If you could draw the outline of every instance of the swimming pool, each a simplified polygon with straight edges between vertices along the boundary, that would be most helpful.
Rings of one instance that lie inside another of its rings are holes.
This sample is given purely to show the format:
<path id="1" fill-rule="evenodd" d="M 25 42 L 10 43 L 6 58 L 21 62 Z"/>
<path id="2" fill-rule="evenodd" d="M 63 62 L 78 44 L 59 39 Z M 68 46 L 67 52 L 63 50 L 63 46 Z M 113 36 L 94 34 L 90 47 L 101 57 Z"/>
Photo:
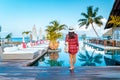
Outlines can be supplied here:
<path id="1" fill-rule="evenodd" d="M 82 44 L 84 43 L 81 41 L 79 42 L 80 46 L 80 49 L 76 56 L 76 62 L 75 66 L 108 66 L 115 65 L 119 65 L 119 62 L 116 61 L 110 58 L 113 58 L 113 55 L 107 54 L 108 53 L 112 52 L 110 51 L 107 52 L 107 53 L 103 51 L 104 50 L 99 51 L 88 46 Z M 61 41 L 59 47 L 59 52 L 48 52 L 37 61 L 31 66 L 69 66 L 69 54 L 64 52 L 64 41 Z"/>

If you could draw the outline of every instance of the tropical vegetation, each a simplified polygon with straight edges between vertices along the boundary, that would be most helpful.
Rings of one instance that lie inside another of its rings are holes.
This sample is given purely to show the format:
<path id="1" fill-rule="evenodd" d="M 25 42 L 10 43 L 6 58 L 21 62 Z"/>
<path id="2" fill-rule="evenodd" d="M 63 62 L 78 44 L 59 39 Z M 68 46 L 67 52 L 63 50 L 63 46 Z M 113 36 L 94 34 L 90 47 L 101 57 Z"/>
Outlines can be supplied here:
<path id="1" fill-rule="evenodd" d="M 25 33 L 26 37 L 27 35 L 27 43 L 29 38 L 28 37 L 29 33 L 31 33 L 31 31 L 26 31 L 22 32 L 23 37 Z"/>
<path id="2" fill-rule="evenodd" d="M 7 39 L 7 42 L 10 42 L 10 40 L 12 37 L 12 33 L 8 33 L 10 34 L 6 34 L 8 35 L 4 38 Z"/>
<path id="3" fill-rule="evenodd" d="M 111 15 L 110 18 L 111 18 L 109 22 L 107 23 L 109 24 L 113 24 L 113 27 L 118 27 L 116 26 L 120 25 L 120 16 L 115 16 Z"/>
<path id="4" fill-rule="evenodd" d="M 64 24 L 60 24 L 58 21 L 54 20 L 55 21 L 50 22 L 50 25 L 48 25 L 46 30 L 47 34 L 47 39 L 50 40 L 50 44 L 49 45 L 51 49 L 57 49 L 59 44 L 57 41 L 58 39 L 62 37 L 63 34 L 62 34 L 61 30 L 63 30 L 67 28 L 68 27 Z"/>
<path id="5" fill-rule="evenodd" d="M 85 18 L 82 19 L 80 19 L 78 20 L 79 24 L 80 28 L 81 27 L 85 25 L 87 30 L 87 28 L 88 28 L 91 23 L 91 25 L 96 34 L 99 39 L 100 37 L 95 29 L 94 24 L 93 26 L 94 23 L 99 26 L 103 25 L 102 21 L 101 20 L 103 17 L 101 15 L 97 16 L 97 15 L 99 8 L 95 8 L 93 11 L 93 6 L 89 6 L 88 8 L 87 6 L 87 13 L 82 12 L 81 15 Z"/>

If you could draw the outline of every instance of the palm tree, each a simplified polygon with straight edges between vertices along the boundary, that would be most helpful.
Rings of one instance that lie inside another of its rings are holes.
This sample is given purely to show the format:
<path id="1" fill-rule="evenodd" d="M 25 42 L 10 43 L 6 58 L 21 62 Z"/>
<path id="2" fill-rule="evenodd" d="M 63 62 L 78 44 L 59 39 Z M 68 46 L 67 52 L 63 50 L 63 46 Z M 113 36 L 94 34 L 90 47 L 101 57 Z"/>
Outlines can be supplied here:
<path id="1" fill-rule="evenodd" d="M 79 19 L 78 22 L 80 22 L 79 25 L 81 27 L 85 25 L 86 25 L 86 30 L 88 28 L 91 23 L 93 29 L 98 37 L 99 38 L 100 38 L 94 27 L 93 23 L 97 24 L 99 26 L 103 25 L 102 21 L 100 20 L 103 18 L 100 14 L 100 16 L 97 16 L 97 11 L 98 13 L 99 8 L 95 8 L 93 12 L 93 6 L 89 6 L 87 9 L 87 13 L 83 13 L 82 11 L 81 15 L 85 17 L 84 19 Z"/>
<path id="2" fill-rule="evenodd" d="M 30 31 L 26 31 L 22 32 L 22 35 L 26 34 L 27 36 L 27 43 L 28 41 L 28 34 L 32 32 Z"/>
<path id="3" fill-rule="evenodd" d="M 8 43 L 12 37 L 12 33 L 10 33 L 4 38 L 8 40 Z"/>
<path id="4" fill-rule="evenodd" d="M 62 33 L 59 31 L 66 29 L 68 27 L 64 24 L 59 24 L 59 22 L 55 20 L 55 21 L 50 22 L 50 25 L 48 25 L 46 30 L 47 34 L 47 39 L 50 40 L 50 45 L 49 45 L 51 49 L 55 49 L 59 46 L 57 44 L 59 43 L 55 41 L 58 41 L 56 40 L 62 37 Z"/>

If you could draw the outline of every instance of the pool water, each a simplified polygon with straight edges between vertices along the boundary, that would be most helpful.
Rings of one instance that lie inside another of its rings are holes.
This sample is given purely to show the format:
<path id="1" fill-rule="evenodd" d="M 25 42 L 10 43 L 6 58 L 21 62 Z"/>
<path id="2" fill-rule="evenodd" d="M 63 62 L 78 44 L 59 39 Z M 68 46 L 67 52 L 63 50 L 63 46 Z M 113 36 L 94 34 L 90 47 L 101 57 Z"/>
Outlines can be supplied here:
<path id="1" fill-rule="evenodd" d="M 84 45 L 82 41 L 79 42 L 80 46 L 80 49 L 76 55 L 76 61 L 75 66 L 110 66 L 115 65 L 113 66 L 118 65 L 119 65 L 119 62 L 115 60 L 111 59 L 113 58 L 116 57 L 110 54 L 106 54 L 111 52 L 113 51 L 108 51 L 107 53 L 104 51 L 99 51 L 90 47 L 86 45 Z M 61 41 L 59 47 L 59 52 L 48 52 L 37 61 L 31 66 L 70 66 L 69 63 L 69 53 L 65 53 L 64 50 L 64 41 Z M 117 56 L 118 58 L 118 55 Z"/>

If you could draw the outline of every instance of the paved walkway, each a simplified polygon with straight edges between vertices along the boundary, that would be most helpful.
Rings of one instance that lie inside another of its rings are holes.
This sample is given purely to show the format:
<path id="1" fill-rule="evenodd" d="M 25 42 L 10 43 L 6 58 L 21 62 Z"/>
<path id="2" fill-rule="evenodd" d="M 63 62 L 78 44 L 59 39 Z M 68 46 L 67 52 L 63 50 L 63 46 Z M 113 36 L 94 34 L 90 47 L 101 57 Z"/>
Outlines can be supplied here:
<path id="1" fill-rule="evenodd" d="M 75 67 L 75 70 L 73 71 L 71 71 L 67 68 L 69 67 L 9 67 L 4 66 L 0 67 L 0 80 L 120 80 L 120 67 Z"/>

